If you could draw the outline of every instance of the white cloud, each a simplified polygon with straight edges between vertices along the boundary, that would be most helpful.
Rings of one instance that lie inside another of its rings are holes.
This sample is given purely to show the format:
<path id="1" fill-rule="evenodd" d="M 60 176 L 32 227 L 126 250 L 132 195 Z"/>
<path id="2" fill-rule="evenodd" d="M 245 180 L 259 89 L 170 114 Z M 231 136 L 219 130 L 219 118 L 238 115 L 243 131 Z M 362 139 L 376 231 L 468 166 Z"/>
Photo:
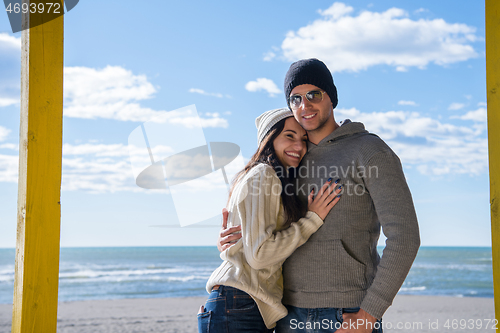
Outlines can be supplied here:
<path id="1" fill-rule="evenodd" d="M 134 101 L 138 101 L 151 98 L 156 91 L 152 84 L 148 82 L 144 75 L 133 75 L 131 71 L 118 66 L 108 66 L 102 70 L 85 67 L 66 67 L 64 82 L 65 115 L 70 117 L 91 119 L 96 118 L 105 118 L 110 119 L 139 121 L 145 115 L 153 116 L 157 111 L 149 109 L 143 108 Z"/>
<path id="2" fill-rule="evenodd" d="M 200 118 L 201 120 L 202 127 L 218 127 L 227 128 L 228 124 L 226 120 L 218 117 L 214 117 L 212 118 Z M 183 117 L 181 118 L 174 118 L 168 121 L 171 122 L 169 123 L 182 125 L 187 128 L 192 128 L 196 127 L 197 119 L 194 117 Z"/>
<path id="3" fill-rule="evenodd" d="M 265 91 L 269 94 L 269 96 L 273 97 L 277 94 L 281 93 L 281 91 L 277 86 L 271 79 L 263 78 L 257 78 L 256 81 L 250 81 L 245 85 L 245 89 L 250 92 Z"/>
<path id="4" fill-rule="evenodd" d="M 4 107 L 12 105 L 19 104 L 19 99 L 12 98 L 6 97 L 8 98 L 4 98 L 0 97 L 0 107 Z"/>
<path id="5" fill-rule="evenodd" d="M 228 127 L 228 123 L 226 119 L 221 118 L 219 113 L 206 113 L 206 115 L 209 115 L 209 118 L 200 117 L 191 110 L 186 110 L 180 111 L 180 109 L 161 114 L 157 117 L 150 120 L 150 121 L 159 123 L 163 123 L 167 122 L 171 124 L 176 124 L 181 125 L 187 128 L 195 128 L 200 126 L 205 127 L 219 127 L 226 128 Z"/>
<path id="6" fill-rule="evenodd" d="M 231 96 L 229 95 L 224 95 L 220 93 L 209 93 L 201 89 L 193 88 L 189 89 L 189 92 L 194 93 L 195 93 L 208 96 L 212 96 L 220 98 L 226 97 L 227 98 L 231 98 Z"/>
<path id="7" fill-rule="evenodd" d="M 17 182 L 19 156 L 15 155 L 6 155 L 0 154 L 0 182 Z M 0 142 L 4 141 L 7 137 L 11 131 L 4 127 L 0 126 Z M 0 144 L 0 149 L 18 150 L 18 145 L 10 143 Z"/>
<path id="8" fill-rule="evenodd" d="M 63 167 L 62 190 L 69 191 L 79 190 L 94 193 L 100 193 L 126 191 L 151 193 L 151 189 L 143 189 L 136 185 L 131 163 L 143 162 L 145 158 L 149 161 L 149 153 L 142 148 L 128 145 L 118 144 L 98 144 L 87 143 L 83 144 L 64 144 L 63 149 Z M 226 184 L 221 184 L 215 183 L 215 180 L 206 179 L 191 185 L 194 191 L 198 191 L 202 188 L 213 188 L 216 186 L 221 186 L 225 188 Z M 175 150 L 168 146 L 157 145 L 152 150 L 153 156 L 168 156 Z M 185 167 L 175 169 L 176 172 L 191 172 L 196 159 L 186 164 Z M 236 172 L 229 168 L 227 172 Z M 168 194 L 168 189 L 162 191 Z"/>
<path id="9" fill-rule="evenodd" d="M 120 144 L 97 144 L 88 143 L 79 145 L 63 144 L 63 166 L 62 189 L 66 191 L 82 190 L 94 193 L 115 192 L 124 191 L 141 192 L 145 191 L 136 185 L 133 172 L 130 163 L 130 159 L 142 159 L 144 154 L 144 150 L 137 147 Z M 172 148 L 165 146 L 155 146 L 154 153 L 161 154 L 173 152 Z"/>
<path id="10" fill-rule="evenodd" d="M 461 119 L 464 120 L 471 120 L 477 122 L 486 122 L 487 120 L 487 109 L 485 108 L 479 108 L 479 109 L 467 112 L 465 115 L 459 116 L 452 116 L 451 118 Z"/>
<path id="11" fill-rule="evenodd" d="M 396 111 L 365 113 L 353 108 L 335 110 L 336 120 L 350 118 L 351 120 L 363 122 L 368 130 L 378 135 L 388 143 L 400 157 L 405 168 L 414 168 L 425 175 L 462 174 L 481 174 L 487 170 L 487 150 L 486 127 L 484 122 L 473 126 L 458 126 L 420 115 L 418 112 Z M 101 144 L 92 140 L 87 143 L 79 144 L 63 144 L 63 182 L 62 189 L 66 191 L 80 190 L 95 193 L 126 191 L 151 191 L 139 188 L 135 183 L 134 174 L 131 168 L 130 160 L 143 161 L 145 152 L 137 147 L 120 144 Z M 0 182 L 17 182 L 18 155 L 0 155 Z M 487 109 L 481 108 L 470 112 L 459 118 L 482 121 Z M 153 153 L 157 157 L 173 152 L 173 148 L 166 146 L 155 146 Z M 18 150 L 17 145 L 8 143 L 0 145 L 2 149 Z M 212 117 L 218 114 L 207 114 Z"/>
<path id="12" fill-rule="evenodd" d="M 265 61 L 269 61 L 273 60 L 276 56 L 276 53 L 272 51 L 268 51 L 270 52 L 265 53 L 263 59 Z"/>
<path id="13" fill-rule="evenodd" d="M 10 143 L 6 143 L 4 144 L 0 144 L 0 149 L 5 149 L 14 150 L 18 151 L 19 150 L 19 146 L 16 144 Z"/>
<path id="14" fill-rule="evenodd" d="M 263 61 L 267 61 L 266 62 L 274 60 L 277 57 L 280 50 L 280 48 L 275 46 L 272 46 L 270 51 L 267 52 L 263 54 Z"/>
<path id="15" fill-rule="evenodd" d="M 470 59 L 479 56 L 470 43 L 482 39 L 475 35 L 476 28 L 462 24 L 448 23 L 442 19 L 424 19 L 412 20 L 406 11 L 398 8 L 391 8 L 383 12 L 373 12 L 366 10 L 356 16 L 352 15 L 354 9 L 340 2 L 336 2 L 331 7 L 319 11 L 322 17 L 296 31 L 288 32 L 281 46 L 285 59 L 292 62 L 301 59 L 315 57 L 324 61 L 332 72 L 365 70 L 371 66 L 383 64 L 393 66 L 399 71 L 406 71 L 408 67 L 414 67 L 423 68 L 430 63 L 444 65 Z"/>
<path id="16" fill-rule="evenodd" d="M 21 40 L 20 36 L 19 38 L 12 36 L 6 33 L 0 33 L 0 49 L 3 53 L 4 49 L 6 51 L 11 51 L 20 52 L 21 46 Z"/>
<path id="17" fill-rule="evenodd" d="M 189 116 L 175 111 L 160 111 L 141 106 L 139 102 L 153 97 L 156 92 L 155 88 L 144 75 L 135 75 L 130 71 L 118 66 L 108 66 L 102 69 L 97 69 L 85 67 L 65 67 L 64 88 L 65 116 L 76 118 L 93 119 L 99 118 L 138 122 L 155 121 L 182 124 L 189 124 Z M 227 120 L 222 118 L 212 118 L 206 119 L 202 118 L 202 125 L 206 127 L 228 127 Z"/>
<path id="18" fill-rule="evenodd" d="M 465 104 L 461 103 L 452 103 L 448 108 L 448 110 L 459 110 L 465 107 Z"/>
<path id="19" fill-rule="evenodd" d="M 395 111 L 364 113 L 354 108 L 349 109 L 335 109 L 336 119 L 348 118 L 354 121 L 360 121 L 364 123 L 367 130 L 380 136 L 397 153 L 405 167 L 415 167 L 420 173 L 433 175 L 452 174 L 480 174 L 486 172 L 488 167 L 488 151 L 485 124 L 478 126 L 458 126 L 451 124 L 443 123 L 438 120 L 423 116 L 416 112 Z"/>
<path id="20" fill-rule="evenodd" d="M 485 106 L 486 108 L 487 104 L 488 103 L 483 102 L 480 102 L 476 105 L 481 106 Z"/>
<path id="21" fill-rule="evenodd" d="M 126 191 L 139 192 L 143 190 L 135 185 L 134 178 L 128 161 L 124 159 L 119 160 L 102 158 L 103 159 L 69 158 L 63 158 L 62 190 L 67 191 L 74 191 L 79 190 L 94 193 L 100 193 Z"/>
<path id="22" fill-rule="evenodd" d="M 17 182 L 18 176 L 18 169 L 19 157 L 16 155 L 4 155 L 0 154 L 0 182 Z"/>
<path id="23" fill-rule="evenodd" d="M 227 128 L 228 124 L 227 123 L 224 119 L 224 123 L 219 121 L 223 120 L 218 112 L 214 112 L 214 113 L 207 112 L 206 115 L 207 116 L 212 118 L 202 118 L 202 127 L 220 127 Z M 230 115 L 232 113 L 228 112 L 223 113 L 226 115 Z M 208 122 L 215 122 L 209 126 Z M 221 123 L 217 123 L 217 122 L 219 122 Z"/>
<path id="24" fill-rule="evenodd" d="M 424 12 L 426 12 L 429 10 L 422 8 L 420 8 L 416 10 L 415 9 L 414 13 L 417 14 Z"/>
<path id="25" fill-rule="evenodd" d="M 413 101 L 409 101 L 402 100 L 398 101 L 398 105 L 404 105 L 413 106 L 417 106 L 419 105 L 415 102 Z"/>
<path id="26" fill-rule="evenodd" d="M 4 127 L 0 126 L 0 142 L 3 141 L 4 141 L 11 131 L 11 130 L 8 129 Z"/>
<path id="27" fill-rule="evenodd" d="M 19 104 L 20 94 L 20 82 L 21 38 L 5 33 L 0 33 L 0 108 L 12 105 Z"/>
<path id="28" fill-rule="evenodd" d="M 96 144 L 88 142 L 83 144 L 63 144 L 62 171 L 62 191 L 82 191 L 94 193 L 135 192 L 158 193 L 158 190 L 143 189 L 136 185 L 131 163 L 142 162 L 149 159 L 149 152 L 143 148 L 121 144 Z M 0 182 L 18 182 L 18 155 L 4 155 L 0 154 Z M 198 191 L 203 188 L 210 189 L 216 186 L 226 188 L 226 185 L 215 182 L 221 178 L 209 178 L 188 186 L 193 186 L 193 191 Z M 169 146 L 157 145 L 152 150 L 153 156 L 168 156 L 175 151 Z M 227 174 L 235 174 L 238 170 L 234 170 L 231 163 L 226 169 Z M 184 168 L 175 170 L 182 172 L 193 165 L 193 161 Z M 168 193 L 168 190 L 159 190 L 163 193 Z M 12 144 L 12 149 L 18 147 Z"/>
<path id="29" fill-rule="evenodd" d="M 189 125 L 189 115 L 173 111 L 154 110 L 140 105 L 141 101 L 153 98 L 156 90 L 144 75 L 135 75 L 127 69 L 117 66 L 108 66 L 102 69 L 97 69 L 85 67 L 64 67 L 64 115 L 67 117 L 89 119 L 110 119 L 124 121 L 145 122 L 150 120 Z M 19 104 L 19 77 L 14 77 L 11 70 L 14 66 L 3 56 L 2 51 L 20 47 L 20 39 L 4 34 L 0 34 L 0 71 L 4 74 L 1 63 L 6 63 L 8 68 L 8 78 L 2 77 L 0 84 L 0 107 Z M 221 116 L 216 117 L 201 118 L 201 124 L 205 127 L 228 127 L 228 121 Z"/>
<path id="30" fill-rule="evenodd" d="M 108 66 L 101 70 L 85 67 L 65 67 L 65 78 L 66 90 L 65 97 L 74 100 L 81 100 L 85 98 L 88 104 L 99 104 L 123 101 L 150 99 L 156 91 L 152 84 L 148 82 L 146 75 L 135 75 L 130 71 L 118 66 Z"/>
<path id="31" fill-rule="evenodd" d="M 86 143 L 77 145 L 67 144 L 63 144 L 62 173 L 62 190 L 67 191 L 73 191 L 77 190 L 86 191 L 93 193 L 98 193 L 126 191 L 139 192 L 146 191 L 136 185 L 133 172 L 130 163 L 130 159 L 143 159 L 144 150 L 136 147 L 119 144 L 96 144 Z M 18 155 L 0 155 L 0 182 L 17 182 L 18 178 Z M 153 153 L 160 154 L 170 153 L 173 151 L 171 147 L 157 145 L 153 150 Z M 17 149 L 17 145 L 8 144 L 10 146 L 3 148 Z"/>
<path id="32" fill-rule="evenodd" d="M 67 157 L 68 156 L 87 155 L 94 155 L 98 157 L 128 157 L 130 152 L 131 156 L 140 155 L 140 149 L 136 147 L 130 146 L 126 146 L 122 144 L 94 144 L 88 143 L 86 144 L 75 145 L 69 144 L 64 144 L 63 149 L 63 155 Z M 174 152 L 172 148 L 165 146 L 158 145 L 154 147 L 158 154 L 165 153 L 169 153 Z"/>
<path id="33" fill-rule="evenodd" d="M 318 12 L 323 16 L 330 16 L 333 20 L 337 20 L 341 18 L 343 16 L 345 16 L 353 12 L 353 7 L 347 6 L 343 3 L 339 2 L 335 2 L 332 6 L 325 10 L 319 10 Z"/>

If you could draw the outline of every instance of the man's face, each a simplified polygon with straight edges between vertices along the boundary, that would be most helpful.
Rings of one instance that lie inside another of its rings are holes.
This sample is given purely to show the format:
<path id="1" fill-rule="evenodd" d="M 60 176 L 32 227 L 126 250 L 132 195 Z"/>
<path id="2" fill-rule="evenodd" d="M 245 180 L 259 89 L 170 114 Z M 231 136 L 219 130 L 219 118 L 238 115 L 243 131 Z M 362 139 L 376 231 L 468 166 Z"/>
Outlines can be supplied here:
<path id="1" fill-rule="evenodd" d="M 310 132 L 321 131 L 328 123 L 335 124 L 332 105 L 329 95 L 324 92 L 322 101 L 318 103 L 312 104 L 304 95 L 302 98 L 302 102 L 298 109 L 292 109 L 294 116 L 297 121 L 306 131 Z M 298 94 L 303 95 L 312 90 L 323 90 L 316 86 L 309 84 L 304 84 L 295 87 L 291 92 L 290 95 Z"/>

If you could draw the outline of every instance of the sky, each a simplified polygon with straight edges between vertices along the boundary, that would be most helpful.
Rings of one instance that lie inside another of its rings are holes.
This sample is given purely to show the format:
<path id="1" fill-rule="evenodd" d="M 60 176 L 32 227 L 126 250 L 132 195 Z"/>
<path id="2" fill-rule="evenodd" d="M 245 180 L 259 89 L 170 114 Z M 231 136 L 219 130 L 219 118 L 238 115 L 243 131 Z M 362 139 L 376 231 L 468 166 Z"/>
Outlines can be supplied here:
<path id="1" fill-rule="evenodd" d="M 144 123 L 161 119 L 180 128 L 190 125 L 179 109 L 195 104 L 206 142 L 230 142 L 239 145 L 243 158 L 249 159 L 257 147 L 254 119 L 264 111 L 286 106 L 283 90 L 284 77 L 291 63 L 299 59 L 315 57 L 325 62 L 332 73 L 338 90 L 339 103 L 334 112 L 337 122 L 346 119 L 363 122 L 367 130 L 380 136 L 400 157 L 417 212 L 423 246 L 491 246 L 486 108 L 484 1 L 394 1 L 251 1 L 193 1 L 186 3 L 175 1 L 105 1 L 81 0 L 77 6 L 65 15 L 63 167 L 61 201 L 61 246 L 150 246 L 215 245 L 219 230 L 220 215 L 200 224 L 181 228 L 172 196 L 168 189 L 143 189 L 136 185 L 132 164 L 136 151 L 129 146 L 129 135 Z M 0 247 L 15 248 L 20 104 L 20 57 L 21 33 L 12 33 L 6 12 L 0 14 Z M 168 154 L 175 142 L 184 142 L 185 137 L 180 136 L 161 147 L 159 153 Z"/>

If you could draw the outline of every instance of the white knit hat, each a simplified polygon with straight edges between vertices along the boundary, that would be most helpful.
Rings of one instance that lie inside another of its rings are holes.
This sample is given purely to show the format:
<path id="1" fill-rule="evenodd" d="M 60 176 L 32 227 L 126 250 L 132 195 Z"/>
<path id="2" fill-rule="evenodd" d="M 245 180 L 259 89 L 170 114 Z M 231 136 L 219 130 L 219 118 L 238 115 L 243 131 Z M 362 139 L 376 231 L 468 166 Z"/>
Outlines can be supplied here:
<path id="1" fill-rule="evenodd" d="M 287 108 L 276 109 L 267 111 L 263 113 L 263 114 L 256 118 L 255 122 L 258 132 L 258 146 L 260 144 L 271 128 L 281 120 L 289 117 L 293 117 L 293 113 Z"/>

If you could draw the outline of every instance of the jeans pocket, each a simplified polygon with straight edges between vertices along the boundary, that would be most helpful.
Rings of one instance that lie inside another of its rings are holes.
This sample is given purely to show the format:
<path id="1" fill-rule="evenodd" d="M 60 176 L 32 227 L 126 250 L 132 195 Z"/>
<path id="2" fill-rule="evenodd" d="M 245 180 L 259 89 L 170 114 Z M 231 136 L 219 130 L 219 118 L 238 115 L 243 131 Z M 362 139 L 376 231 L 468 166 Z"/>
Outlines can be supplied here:
<path id="1" fill-rule="evenodd" d="M 246 312 L 251 311 L 256 307 L 256 304 L 252 297 L 248 295 L 235 295 L 233 298 L 233 302 L 232 307 L 231 309 L 227 309 L 228 313 Z"/>
<path id="2" fill-rule="evenodd" d="M 348 313 L 355 313 L 359 312 L 360 308 L 361 307 L 353 307 L 349 308 L 339 308 L 336 313 L 336 317 L 338 322 L 343 323 L 343 314 Z"/>
<path id="3" fill-rule="evenodd" d="M 212 313 L 212 311 L 206 311 L 202 313 L 200 313 L 197 315 L 198 323 L 198 332 L 201 333 L 210 333 L 210 321 Z"/>

